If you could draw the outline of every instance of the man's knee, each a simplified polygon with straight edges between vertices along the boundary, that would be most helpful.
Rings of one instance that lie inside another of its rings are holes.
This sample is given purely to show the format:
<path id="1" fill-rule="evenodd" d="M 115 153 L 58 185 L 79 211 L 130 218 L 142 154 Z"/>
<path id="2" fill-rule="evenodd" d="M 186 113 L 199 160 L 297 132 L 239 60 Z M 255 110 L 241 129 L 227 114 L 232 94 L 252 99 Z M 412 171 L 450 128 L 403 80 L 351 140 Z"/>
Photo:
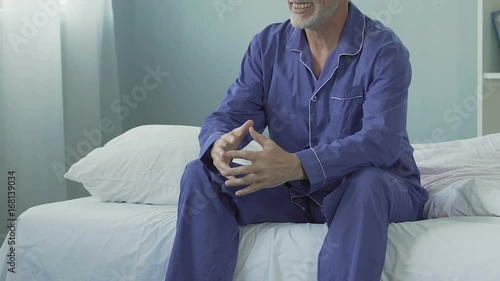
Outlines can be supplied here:
<path id="1" fill-rule="evenodd" d="M 210 173 L 199 159 L 196 159 L 187 164 L 183 175 L 180 183 L 181 195 L 184 195 L 199 202 L 205 202 L 210 199 L 217 197 L 217 189 L 220 189 L 211 177 Z"/>
<path id="2" fill-rule="evenodd" d="M 201 161 L 201 160 L 197 159 L 188 163 L 186 166 L 180 182 L 181 186 L 181 190 L 185 186 L 192 186 L 196 187 L 198 185 L 204 185 L 212 181 L 212 176 Z"/>
<path id="3" fill-rule="evenodd" d="M 183 177 L 192 175 L 200 173 L 204 173 L 205 168 L 203 164 L 200 159 L 196 159 L 190 162 L 186 165 Z"/>
<path id="4" fill-rule="evenodd" d="M 356 171 L 347 176 L 344 184 L 348 184 L 346 192 L 360 199 L 366 198 L 373 199 L 380 196 L 387 196 L 390 185 L 396 184 L 389 174 L 380 168 L 372 167 L 367 168 L 363 168 Z"/>
<path id="5" fill-rule="evenodd" d="M 192 217 L 201 213 L 210 205 L 212 200 L 218 200 L 217 188 L 219 188 L 215 182 L 211 178 L 210 172 L 206 169 L 201 161 L 198 159 L 192 161 L 186 165 L 185 171 L 182 177 L 180 185 L 179 212 L 182 216 L 182 220 L 187 223 L 190 223 Z"/>
<path id="6" fill-rule="evenodd" d="M 357 170 L 347 176 L 347 179 L 364 180 L 378 180 L 381 178 L 385 178 L 385 176 L 386 172 L 383 170 L 379 168 L 373 167 L 366 167 Z"/>

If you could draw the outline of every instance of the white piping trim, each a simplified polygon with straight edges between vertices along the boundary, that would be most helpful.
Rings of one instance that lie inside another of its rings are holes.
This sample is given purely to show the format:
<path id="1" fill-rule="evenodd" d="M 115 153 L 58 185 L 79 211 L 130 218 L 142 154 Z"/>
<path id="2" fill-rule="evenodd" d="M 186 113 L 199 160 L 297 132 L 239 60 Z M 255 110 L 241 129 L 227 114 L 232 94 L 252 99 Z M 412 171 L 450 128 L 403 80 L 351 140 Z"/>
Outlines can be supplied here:
<path id="1" fill-rule="evenodd" d="M 313 95 L 314 96 L 320 91 L 333 76 L 339 67 L 340 61 L 341 56 L 353 56 L 358 55 L 362 48 L 363 48 L 365 36 L 366 20 L 366 16 L 364 16 L 364 22 L 362 34 L 362 40 L 359 49 L 354 53 L 353 54 L 345 53 L 340 54 L 338 58 L 338 62 L 336 67 L 330 76 L 317 90 Z"/>
<path id="2" fill-rule="evenodd" d="M 321 209 L 322 205 L 323 204 L 318 203 L 314 198 L 308 195 L 307 196 L 319 206 L 320 206 Z"/>
<path id="3" fill-rule="evenodd" d="M 309 102 L 308 111 L 308 117 L 309 135 L 308 140 L 309 138 L 309 147 L 312 147 L 311 138 L 312 140 L 311 125 L 311 103 L 312 97 L 316 96 L 315 95 L 314 93 Z M 303 65 L 308 69 L 313 78 L 315 82 L 316 84 L 317 82 L 317 80 L 313 72 L 307 64 L 303 61 L 302 60 L 302 52 L 300 52 L 300 60 Z"/>
<path id="4" fill-rule="evenodd" d="M 207 141 L 212 137 L 217 134 L 226 134 L 223 132 L 218 132 L 214 133 L 207 138 Z"/>
<path id="5" fill-rule="evenodd" d="M 312 138 L 311 121 L 311 101 L 309 102 L 308 111 L 308 132 L 309 147 L 312 148 Z"/>
<path id="6" fill-rule="evenodd" d="M 303 52 L 299 50 L 293 49 L 290 50 L 298 52 L 300 53 L 299 59 L 300 57 L 300 62 L 308 69 L 313 78 L 316 83 L 317 81 L 317 80 L 313 72 L 307 64 L 302 60 L 302 56 Z"/>
<path id="7" fill-rule="evenodd" d="M 308 120 L 309 130 L 309 146 L 315 155 L 322 170 L 324 176 L 324 180 L 323 185 L 325 184 L 327 179 L 325 171 L 321 162 L 316 152 L 312 147 L 311 138 L 312 140 L 311 119 L 311 103 L 313 99 L 316 95 L 326 84 L 333 76 L 339 67 L 340 61 L 341 56 L 356 56 L 362 49 L 364 44 L 366 24 L 366 15 L 363 16 L 363 21 L 362 40 L 359 48 L 356 52 L 352 54 L 344 53 L 340 54 L 338 58 L 338 62 L 336 67 L 333 71 L 329 78 L 316 90 L 310 99 L 309 104 Z M 302 60 L 302 51 L 294 49 L 290 49 L 300 53 L 300 60 L 303 65 L 307 68 L 313 77 L 315 82 L 317 83 L 317 79 L 312 71 Z M 352 98 L 359 98 L 357 96 Z"/>
<path id="8" fill-rule="evenodd" d="M 293 199 L 296 198 L 307 197 L 305 196 L 309 197 L 306 195 L 302 195 L 300 196 L 293 196 L 290 198 L 291 202 L 300 208 L 304 211 L 306 210 L 304 207 L 294 202 Z"/>
<path id="9" fill-rule="evenodd" d="M 222 134 L 222 135 L 226 133 L 223 132 L 218 132 L 214 133 L 207 138 L 205 142 L 201 148 L 205 147 L 210 139 L 211 138 L 216 135 L 218 134 Z"/>
<path id="10" fill-rule="evenodd" d="M 342 101 L 349 100 L 350 100 L 358 98 L 362 98 L 363 97 L 362 95 L 358 95 L 358 96 L 349 97 L 345 98 L 333 97 L 330 98 L 333 99 Z"/>
<path id="11" fill-rule="evenodd" d="M 317 154 L 313 148 L 311 147 L 310 149 L 312 150 L 316 157 L 318 161 L 318 163 L 319 163 L 324 176 L 324 181 L 322 186 L 324 186 L 326 182 L 326 178 L 327 179 L 325 171 L 321 162 Z"/>
<path id="12" fill-rule="evenodd" d="M 363 21 L 364 21 L 363 25 L 362 36 L 362 40 L 359 49 L 354 53 L 353 54 L 343 53 L 339 55 L 337 65 L 330 76 L 314 93 L 311 98 L 309 102 L 309 146 L 312 147 L 311 138 L 312 138 L 311 133 L 312 135 L 311 128 L 311 115 L 310 110 L 312 98 L 316 96 L 319 91 L 326 85 L 336 72 L 339 66 L 341 56 L 348 56 L 346 55 L 352 56 L 356 56 L 362 50 L 364 43 L 365 36 L 366 20 L 366 16 L 363 16 Z"/>
<path id="13" fill-rule="evenodd" d="M 308 138 L 309 146 L 310 147 L 312 147 L 311 138 L 312 138 L 311 131 L 311 117 L 310 119 L 311 113 L 311 100 L 315 95 L 314 93 L 309 102 L 308 112 L 309 122 L 308 121 L 309 130 L 308 128 L 309 134 Z M 299 52 L 300 54 L 300 61 L 309 71 L 314 80 L 315 83 L 317 83 L 317 80 L 313 72 L 310 68 L 302 59 L 302 51 L 294 49 L 290 49 L 293 51 Z"/>

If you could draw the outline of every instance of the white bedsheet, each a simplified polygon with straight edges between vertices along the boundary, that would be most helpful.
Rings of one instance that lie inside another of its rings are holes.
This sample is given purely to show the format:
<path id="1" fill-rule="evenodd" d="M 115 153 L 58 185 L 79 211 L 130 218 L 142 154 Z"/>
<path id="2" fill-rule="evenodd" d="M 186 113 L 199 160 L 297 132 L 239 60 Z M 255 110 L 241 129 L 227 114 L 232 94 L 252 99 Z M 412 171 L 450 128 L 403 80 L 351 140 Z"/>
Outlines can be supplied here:
<path id="1" fill-rule="evenodd" d="M 414 145 L 415 151 L 414 156 L 421 173 L 421 182 L 429 193 L 429 199 L 424 209 L 425 216 L 431 218 L 458 216 L 500 216 L 500 133 L 477 138 L 425 145 Z"/>
<path id="2" fill-rule="evenodd" d="M 16 274 L 7 274 L 7 281 L 137 281 L 163 281 L 175 232 L 176 207 L 103 202 L 91 197 L 33 207 L 18 218 Z M 390 225 L 388 248 L 382 281 L 500 281 L 500 218 L 490 217 L 459 217 Z M 327 230 L 325 225 L 309 224 L 279 224 L 270 223 L 243 227 L 238 262 L 234 281 L 282 281 L 316 280 L 316 258 Z M 5 258 L 7 248 L 5 242 L 0 250 L 0 276 L 6 275 Z"/>
<path id="3" fill-rule="evenodd" d="M 492 134 L 479 137 L 442 142 L 431 143 L 425 144 L 412 144 L 415 150 L 440 149 L 469 148 L 494 149 L 500 149 L 500 133 L 495 133 L 497 134 Z"/>

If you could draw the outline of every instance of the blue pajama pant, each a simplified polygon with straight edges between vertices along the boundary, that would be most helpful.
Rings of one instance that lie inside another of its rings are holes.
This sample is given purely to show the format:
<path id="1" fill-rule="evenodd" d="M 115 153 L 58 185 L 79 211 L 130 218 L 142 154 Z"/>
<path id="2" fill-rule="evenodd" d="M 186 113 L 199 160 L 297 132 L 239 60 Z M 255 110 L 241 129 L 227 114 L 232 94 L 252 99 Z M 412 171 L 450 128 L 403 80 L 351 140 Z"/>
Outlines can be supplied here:
<path id="1" fill-rule="evenodd" d="M 264 222 L 327 223 L 328 231 L 318 258 L 318 281 L 380 281 L 385 259 L 389 222 L 415 221 L 422 218 L 422 211 L 425 199 L 418 187 L 411 186 L 377 168 L 363 168 L 345 177 L 341 183 L 318 200 L 313 200 L 287 184 L 241 197 L 233 195 L 238 188 L 229 188 L 224 185 L 224 178 L 207 170 L 199 159 L 189 163 L 182 178 L 178 212 L 177 230 L 165 281 L 232 281 L 237 259 L 239 239 L 239 226 Z"/>

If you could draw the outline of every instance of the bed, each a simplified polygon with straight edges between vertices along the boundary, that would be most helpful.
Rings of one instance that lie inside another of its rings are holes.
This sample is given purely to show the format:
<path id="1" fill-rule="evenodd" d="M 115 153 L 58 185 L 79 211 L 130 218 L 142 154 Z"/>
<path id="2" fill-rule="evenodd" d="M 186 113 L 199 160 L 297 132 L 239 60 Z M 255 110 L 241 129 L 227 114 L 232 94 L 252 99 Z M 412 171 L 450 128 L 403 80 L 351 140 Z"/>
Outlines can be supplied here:
<path id="1" fill-rule="evenodd" d="M 171 202 L 176 196 L 175 192 L 170 191 L 163 195 L 172 197 L 164 202 L 152 202 L 156 196 L 149 199 L 135 194 L 137 202 L 130 199 L 135 193 L 128 191 L 129 199 L 108 200 L 121 189 L 120 197 L 128 185 L 112 191 L 107 195 L 98 192 L 99 185 L 94 180 L 83 182 L 93 196 L 42 205 L 31 208 L 18 217 L 15 236 L 16 245 L 16 273 L 10 273 L 7 256 L 10 247 L 5 239 L 0 250 L 0 281 L 130 281 L 134 280 L 163 281 L 175 233 L 177 205 Z M 430 198 L 425 211 L 428 219 L 422 221 L 393 224 L 389 225 L 389 239 L 382 281 L 500 281 L 500 160 L 500 134 L 480 138 L 429 145 L 416 145 L 415 157 L 423 172 L 422 182 L 429 190 Z M 239 254 L 234 280 L 239 281 L 267 280 L 272 281 L 286 281 L 316 280 L 316 258 L 327 230 L 326 225 L 318 224 L 267 223 L 242 227 Z M 176 141 L 187 143 L 169 129 L 165 136 L 175 136 Z M 143 144 L 149 132 L 139 130 L 140 140 Z M 131 146 L 124 139 L 115 141 L 116 145 Z M 148 167 L 147 178 L 153 177 L 152 170 L 156 170 L 153 165 Z M 159 192 L 153 185 L 148 188 L 148 193 Z M 158 158 L 158 148 L 152 148 L 156 153 L 150 157 Z M 105 188 L 110 189 L 111 182 L 108 177 Z M 147 151 L 141 151 L 141 158 L 146 157 Z M 153 134 L 158 137 L 158 126 Z M 109 166 L 107 161 L 98 164 Z M 182 169 L 174 171 L 177 175 Z"/>
<path id="2" fill-rule="evenodd" d="M 165 206 L 104 202 L 97 198 L 89 197 L 38 206 L 27 211 L 18 219 L 16 274 L 7 274 L 7 281 L 21 280 L 54 281 L 129 281 L 136 280 L 163 281 L 175 233 L 176 210 L 175 206 Z M 390 225 L 388 247 L 385 268 L 382 280 L 426 281 L 496 281 L 500 280 L 500 252 L 500 217 L 456 217 Z M 269 223 L 243 227 L 239 258 L 234 280 L 248 281 L 263 280 L 315 280 L 315 260 L 327 229 L 325 225 L 311 224 L 281 224 Z M 4 241 L 1 256 L 5 258 L 7 245 Z"/>

